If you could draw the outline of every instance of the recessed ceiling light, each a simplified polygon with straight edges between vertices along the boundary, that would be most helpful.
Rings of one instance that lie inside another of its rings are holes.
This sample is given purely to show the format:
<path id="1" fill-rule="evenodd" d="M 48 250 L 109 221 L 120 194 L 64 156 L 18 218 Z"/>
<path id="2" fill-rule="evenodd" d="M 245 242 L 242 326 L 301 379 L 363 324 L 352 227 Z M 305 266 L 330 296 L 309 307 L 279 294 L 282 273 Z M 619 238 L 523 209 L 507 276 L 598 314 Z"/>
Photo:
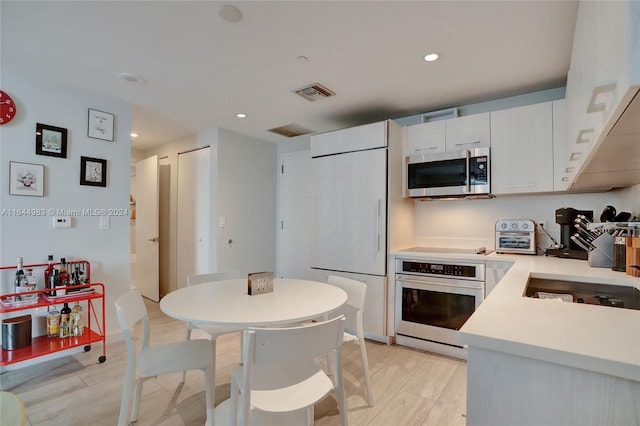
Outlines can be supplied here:
<path id="1" fill-rule="evenodd" d="M 439 57 L 440 56 L 436 53 L 430 53 L 426 55 L 425 54 L 424 59 L 425 61 L 430 62 L 436 61 Z"/>
<path id="2" fill-rule="evenodd" d="M 241 118 L 245 118 L 248 116 L 244 113 L 238 113 L 237 112 L 236 117 Z"/>
<path id="3" fill-rule="evenodd" d="M 143 83 L 144 79 L 140 76 L 135 74 L 123 72 L 123 73 L 118 74 L 118 77 L 121 79 L 131 83 Z"/>
<path id="4" fill-rule="evenodd" d="M 308 61 L 308 57 L 301 55 L 296 58 L 297 62 L 302 63 L 306 63 Z"/>
<path id="5" fill-rule="evenodd" d="M 130 137 L 133 138 L 137 138 L 139 135 L 136 133 L 132 132 L 131 134 L 130 132 Z"/>
<path id="6" fill-rule="evenodd" d="M 225 21 L 230 22 L 239 22 L 242 18 L 242 13 L 237 7 L 230 5 L 220 5 L 217 10 L 218 16 Z"/>

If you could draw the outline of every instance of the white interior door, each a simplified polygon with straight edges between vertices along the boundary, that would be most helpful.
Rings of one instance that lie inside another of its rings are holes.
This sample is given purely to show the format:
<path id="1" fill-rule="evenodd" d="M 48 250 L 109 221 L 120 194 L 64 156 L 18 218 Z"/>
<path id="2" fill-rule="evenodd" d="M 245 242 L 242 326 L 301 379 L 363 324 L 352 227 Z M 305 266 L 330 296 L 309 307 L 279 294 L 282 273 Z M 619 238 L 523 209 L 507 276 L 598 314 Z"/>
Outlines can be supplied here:
<path id="1" fill-rule="evenodd" d="M 136 286 L 143 296 L 157 302 L 159 301 L 159 283 L 158 279 L 159 257 L 159 190 L 158 157 L 153 156 L 136 163 L 136 229 L 135 233 L 136 245 L 136 259 L 135 268 Z"/>
<path id="2" fill-rule="evenodd" d="M 178 289 L 186 286 L 186 280 L 188 275 L 211 272 L 209 268 L 209 226 L 210 218 L 209 209 L 210 147 L 178 154 L 178 182 L 177 195 L 178 201 L 177 224 L 177 270 L 176 285 Z"/>
<path id="3" fill-rule="evenodd" d="M 288 278 L 312 279 L 310 259 L 310 246 L 312 235 L 312 222 L 313 214 L 310 197 L 311 165 L 310 150 L 296 153 L 282 155 L 282 206 L 281 229 L 281 261 L 280 276 Z"/>

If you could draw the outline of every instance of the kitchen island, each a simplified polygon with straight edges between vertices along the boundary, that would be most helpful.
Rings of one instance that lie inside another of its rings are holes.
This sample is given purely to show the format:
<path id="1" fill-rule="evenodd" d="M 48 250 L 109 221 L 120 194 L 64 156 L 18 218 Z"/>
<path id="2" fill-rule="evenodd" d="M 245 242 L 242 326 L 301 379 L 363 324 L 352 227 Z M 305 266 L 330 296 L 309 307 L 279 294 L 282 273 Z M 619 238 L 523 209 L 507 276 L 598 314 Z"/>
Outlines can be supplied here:
<path id="1" fill-rule="evenodd" d="M 640 310 L 573 303 L 524 297 L 529 277 L 544 278 L 640 287 L 640 280 L 606 268 L 590 268 L 586 261 L 538 256 L 490 254 L 486 260 L 512 260 L 514 264 L 461 330 L 461 341 L 468 346 L 467 425 L 602 425 L 607 424 L 640 425 Z"/>

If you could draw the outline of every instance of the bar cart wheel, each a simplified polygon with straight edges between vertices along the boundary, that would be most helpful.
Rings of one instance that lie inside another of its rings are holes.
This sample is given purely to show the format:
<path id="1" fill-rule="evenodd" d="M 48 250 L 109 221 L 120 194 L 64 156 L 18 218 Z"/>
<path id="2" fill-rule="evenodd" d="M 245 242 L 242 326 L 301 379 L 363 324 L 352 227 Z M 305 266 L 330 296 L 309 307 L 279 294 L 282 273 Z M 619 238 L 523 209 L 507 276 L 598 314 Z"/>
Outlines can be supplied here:
<path id="1" fill-rule="evenodd" d="M 91 349 L 91 345 L 85 345 L 84 348 L 84 352 L 89 352 Z"/>
<path id="2" fill-rule="evenodd" d="M 106 356 L 102 355 L 98 358 L 99 363 L 104 363 L 106 360 Z"/>

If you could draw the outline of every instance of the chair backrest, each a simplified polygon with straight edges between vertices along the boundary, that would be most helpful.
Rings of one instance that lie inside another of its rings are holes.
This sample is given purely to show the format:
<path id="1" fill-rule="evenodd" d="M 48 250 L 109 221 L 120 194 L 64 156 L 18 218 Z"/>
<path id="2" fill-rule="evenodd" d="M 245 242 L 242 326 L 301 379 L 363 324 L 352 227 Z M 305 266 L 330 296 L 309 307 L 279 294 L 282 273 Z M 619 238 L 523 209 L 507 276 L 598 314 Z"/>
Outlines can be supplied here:
<path id="1" fill-rule="evenodd" d="M 366 298 L 367 285 L 359 281 L 333 275 L 328 276 L 328 283 L 344 290 L 347 294 L 347 299 L 346 306 L 339 311 L 344 314 L 346 318 L 346 328 L 352 330 L 357 329 L 358 316 L 362 317 L 362 314 Z"/>
<path id="2" fill-rule="evenodd" d="M 247 342 L 245 346 L 245 363 L 276 365 L 293 365 L 304 363 L 313 362 L 314 359 L 332 352 L 342 345 L 345 323 L 343 315 L 324 322 L 317 322 L 300 326 L 281 328 L 249 328 L 247 332 Z"/>
<path id="3" fill-rule="evenodd" d="M 201 274 L 191 275 L 187 277 L 187 286 L 189 286 L 209 282 L 211 282 L 232 279 L 236 279 L 240 277 L 239 271 L 224 271 L 220 272 L 217 272 Z"/>
<path id="4" fill-rule="evenodd" d="M 131 370 L 135 369 L 135 365 L 137 356 L 134 342 L 133 341 L 132 328 L 140 321 L 142 321 L 143 327 L 142 349 L 148 347 L 150 335 L 149 323 L 146 308 L 140 292 L 137 289 L 123 295 L 115 301 L 116 312 L 125 342 L 128 355 L 127 362 L 127 368 Z"/>

